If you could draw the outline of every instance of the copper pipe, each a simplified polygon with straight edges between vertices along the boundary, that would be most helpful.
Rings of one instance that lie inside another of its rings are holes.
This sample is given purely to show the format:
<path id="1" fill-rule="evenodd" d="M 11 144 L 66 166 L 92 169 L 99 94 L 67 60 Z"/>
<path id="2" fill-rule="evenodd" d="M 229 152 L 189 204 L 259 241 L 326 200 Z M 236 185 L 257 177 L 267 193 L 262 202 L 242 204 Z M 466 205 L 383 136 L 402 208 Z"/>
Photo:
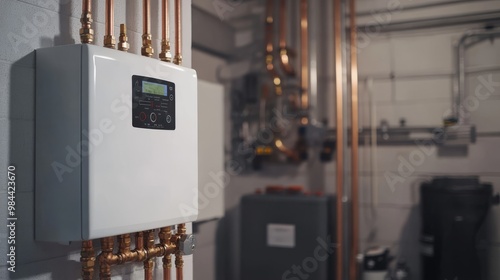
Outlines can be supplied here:
<path id="1" fill-rule="evenodd" d="M 147 258 L 144 262 L 144 279 L 147 280 L 153 280 L 153 273 L 154 263 L 152 257 L 154 257 L 147 254 Z M 144 245 L 146 249 L 148 252 L 155 247 L 155 241 L 154 232 L 153 230 L 149 230 L 144 232 L 145 239 L 144 240 Z"/>
<path id="2" fill-rule="evenodd" d="M 309 72 L 308 61 L 309 63 L 308 54 L 309 53 L 308 46 L 308 5 L 307 0 L 300 0 L 300 23 L 301 31 L 300 35 L 301 51 L 301 78 L 300 82 L 301 88 L 301 108 L 303 111 L 307 111 L 309 107 L 308 91 L 309 81 Z"/>
<path id="3" fill-rule="evenodd" d="M 181 6 L 181 0 L 175 0 L 175 20 L 176 24 L 175 35 L 175 50 L 174 63 L 178 65 L 182 65 L 182 36 L 181 38 L 182 32 L 182 24 L 181 11 L 182 13 Z"/>
<path id="4" fill-rule="evenodd" d="M 179 251 L 181 250 L 177 250 L 175 254 L 176 278 L 176 280 L 183 280 L 183 264 L 184 264 L 182 252 Z M 186 234 L 186 228 L 185 224 L 179 224 L 177 227 L 177 233 L 176 235 L 178 241 L 181 237 Z"/>
<path id="5" fill-rule="evenodd" d="M 291 64 L 290 57 L 293 56 L 292 52 L 288 49 L 286 41 L 286 0 L 280 0 L 280 35 L 279 41 L 280 65 L 283 70 L 286 74 L 290 76 L 294 76 L 295 72 Z"/>
<path id="6" fill-rule="evenodd" d="M 282 95 L 282 90 L 281 79 L 276 71 L 274 67 L 274 56 L 273 51 L 274 53 L 273 40 L 274 36 L 273 35 L 273 27 L 274 23 L 273 12 L 274 14 L 273 0 L 267 0 L 266 15 L 266 25 L 265 30 L 266 36 L 265 34 L 266 42 L 266 54 L 265 58 L 266 68 L 270 75 L 272 79 L 274 86 L 276 95 Z"/>
<path id="7" fill-rule="evenodd" d="M 266 53 L 272 53 L 273 51 L 273 35 L 272 33 L 274 21 L 273 16 L 273 10 L 274 12 L 273 5 L 273 0 L 267 0 L 266 13 Z"/>
<path id="8" fill-rule="evenodd" d="M 279 47 L 281 48 L 285 48 L 286 46 L 286 21 L 285 17 L 286 13 L 286 1 L 288 0 L 280 0 L 280 9 L 279 14 L 280 18 L 279 31 L 280 29 L 279 42 Z"/>
<path id="9" fill-rule="evenodd" d="M 114 0 L 106 0 L 105 19 L 105 30 L 104 43 L 104 47 L 111 48 L 115 48 L 116 43 L 114 35 Z"/>
<path id="10" fill-rule="evenodd" d="M 96 259 L 92 240 L 87 240 L 89 241 L 82 241 L 81 257 L 80 260 L 82 267 L 81 275 L 83 280 L 93 280 L 95 261 Z"/>
<path id="11" fill-rule="evenodd" d="M 342 79 L 343 75 L 342 70 L 342 46 L 341 37 L 342 27 L 341 0 L 334 0 L 334 38 L 335 62 L 336 101 L 335 103 L 336 111 L 336 190 L 336 241 L 337 245 L 336 258 L 336 279 L 343 279 L 343 170 L 344 164 L 343 160 L 344 155 L 343 151 L 344 147 L 343 130 L 343 88 Z"/>
<path id="12" fill-rule="evenodd" d="M 114 237 L 104 237 L 106 238 L 101 238 L 101 252 L 99 255 L 100 274 L 99 275 L 101 280 L 110 280 L 111 278 L 111 265 L 115 263 L 116 263 L 117 259 L 115 255 L 113 255 L 114 245 Z"/>
<path id="13" fill-rule="evenodd" d="M 142 261 L 146 259 L 147 253 L 145 249 L 144 248 L 144 241 L 143 232 L 137 232 L 135 235 L 135 247 L 134 251 L 136 252 L 137 258 L 136 256 L 136 261 Z"/>
<path id="14" fill-rule="evenodd" d="M 351 242 L 350 265 L 350 280 L 356 280 L 358 275 L 358 269 L 357 256 L 359 252 L 359 178 L 358 162 L 359 154 L 358 150 L 359 140 L 358 141 L 359 136 L 358 93 L 358 76 L 357 53 L 357 37 L 356 14 L 356 0 L 350 0 L 350 7 L 349 11 L 350 15 L 350 64 L 351 106 L 351 120 L 352 124 L 351 137 L 352 141 L 351 154 L 351 184 L 352 188 L 351 197 L 352 201 L 351 206 Z"/>
<path id="15" fill-rule="evenodd" d="M 150 21 L 150 0 L 143 0 L 143 28 L 142 43 L 141 54 L 144 56 L 150 57 L 154 54 L 154 50 L 152 46 L 151 26 Z"/>
<path id="16" fill-rule="evenodd" d="M 91 0 L 82 0 L 82 13 L 80 21 L 82 25 L 79 31 L 80 36 L 81 40 L 81 43 L 85 44 L 89 44 L 93 42 L 94 35 L 94 31 L 92 28 L 93 19 L 92 18 L 92 11 Z"/>
<path id="17" fill-rule="evenodd" d="M 168 62 L 172 62 L 172 55 L 170 49 L 170 40 L 169 35 L 170 31 L 169 16 L 169 1 L 167 0 L 162 0 L 162 32 L 161 51 L 159 55 L 159 56 L 162 61 Z"/>
<path id="18" fill-rule="evenodd" d="M 171 280 L 171 274 L 172 260 L 170 252 L 169 254 L 165 254 L 162 260 L 163 262 L 163 279 L 166 280 Z M 165 227 L 160 229 L 159 237 L 160 241 L 160 244 L 169 247 L 171 243 L 172 234 L 171 227 Z"/>
<path id="19" fill-rule="evenodd" d="M 128 42 L 127 32 L 126 25 L 124 24 L 120 24 L 120 33 L 118 46 L 118 50 L 122 51 L 127 52 L 130 46 Z"/>
<path id="20" fill-rule="evenodd" d="M 130 234 L 125 234 L 123 235 L 119 235 L 118 238 L 119 248 L 118 253 L 119 259 L 117 263 L 118 264 L 122 264 L 134 260 L 135 258 L 134 252 L 132 252 L 130 247 L 131 243 L 131 239 Z"/>

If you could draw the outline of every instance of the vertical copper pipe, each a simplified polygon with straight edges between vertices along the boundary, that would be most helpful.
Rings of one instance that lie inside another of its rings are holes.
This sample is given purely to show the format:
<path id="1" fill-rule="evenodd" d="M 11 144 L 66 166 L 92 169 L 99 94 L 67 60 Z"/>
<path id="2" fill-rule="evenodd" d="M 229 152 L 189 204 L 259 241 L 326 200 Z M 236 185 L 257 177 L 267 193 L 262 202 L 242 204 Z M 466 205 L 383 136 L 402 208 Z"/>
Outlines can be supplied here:
<path id="1" fill-rule="evenodd" d="M 342 27 L 341 0 L 334 0 L 334 38 L 335 62 L 336 101 L 335 103 L 336 111 L 336 190 L 336 241 L 337 245 L 336 258 L 336 279 L 343 280 L 343 175 L 344 157 L 343 112 L 343 107 L 342 60 L 342 46 L 341 37 Z"/>
<path id="2" fill-rule="evenodd" d="M 182 32 L 182 26 L 181 11 L 182 13 L 181 6 L 181 0 L 175 0 L 175 20 L 176 24 L 175 35 L 175 50 L 174 63 L 178 65 L 182 65 L 182 36 L 181 38 Z"/>
<path id="3" fill-rule="evenodd" d="M 170 50 L 170 40 L 169 35 L 170 31 L 169 16 L 169 1 L 167 0 L 162 0 L 162 32 L 161 51 L 159 55 L 160 59 L 163 61 L 167 62 L 171 62 L 172 60 L 172 56 Z"/>
<path id="4" fill-rule="evenodd" d="M 166 280 L 171 280 L 171 273 L 172 261 L 171 254 L 167 252 L 163 257 L 162 259 L 163 263 L 163 279 Z M 172 236 L 171 227 L 165 227 L 160 229 L 159 239 L 161 244 L 168 247 L 170 246 L 170 244 Z"/>
<path id="5" fill-rule="evenodd" d="M 150 57 L 154 54 L 154 50 L 152 46 L 152 42 L 150 18 L 150 0 L 143 0 L 143 28 L 142 43 L 141 54 L 144 56 Z"/>
<path id="6" fill-rule="evenodd" d="M 301 31 L 300 35 L 301 49 L 301 102 L 301 108 L 304 112 L 308 110 L 309 106 L 308 92 L 309 80 L 309 70 L 308 63 L 309 61 L 308 56 L 309 52 L 308 39 L 308 5 L 307 0 L 300 0 L 300 23 Z M 301 120 L 301 123 L 305 125 L 308 121 L 306 117 Z"/>
<path id="7" fill-rule="evenodd" d="M 143 0 L 143 34 L 149 34 L 151 33 L 150 18 L 150 8 L 151 8 L 150 4 L 150 0 Z"/>
<path id="8" fill-rule="evenodd" d="M 178 248 L 175 255 L 176 257 L 175 261 L 176 271 L 176 280 L 183 280 L 183 265 L 184 263 L 182 254 Z M 186 228 L 185 224 L 179 224 L 177 227 L 177 238 L 180 239 L 182 235 L 186 235 Z"/>
<path id="9" fill-rule="evenodd" d="M 356 0 L 350 0 L 350 6 L 349 10 L 350 16 L 350 63 L 351 106 L 351 120 L 352 124 L 351 137 L 352 141 L 351 152 L 351 182 L 352 188 L 351 197 L 352 201 L 351 206 L 351 241 L 350 264 L 350 280 L 356 280 L 358 272 L 357 256 L 359 251 L 359 197 L 358 154 L 359 135 L 358 94 L 358 76 L 357 53 L 357 37 L 356 14 Z"/>
<path id="10" fill-rule="evenodd" d="M 286 0 L 280 0 L 280 12 L 279 45 L 280 61 L 280 65 L 283 70 L 286 74 L 290 76 L 294 76 L 295 72 L 291 64 L 290 57 L 293 54 L 289 53 L 286 41 Z"/>
<path id="11" fill-rule="evenodd" d="M 152 258 L 148 256 L 147 255 L 147 259 L 144 262 L 144 272 L 145 280 L 153 280 L 153 274 L 154 262 Z M 155 239 L 154 232 L 153 230 L 149 230 L 144 232 L 145 239 L 144 240 L 144 246 L 148 252 L 155 247 Z"/>
<path id="12" fill-rule="evenodd" d="M 279 47 L 282 48 L 286 48 L 286 18 L 285 20 L 286 12 L 286 1 L 288 0 L 280 0 L 280 10 L 279 17 L 280 15 L 279 33 L 280 31 L 279 40 Z"/>
<path id="13" fill-rule="evenodd" d="M 273 51 L 273 45 L 272 40 L 273 42 L 273 36 L 272 31 L 274 22 L 273 15 L 273 0 L 267 0 L 266 13 L 266 36 L 266 53 L 270 55 Z"/>
<path id="14" fill-rule="evenodd" d="M 265 58 L 266 68 L 272 79 L 274 86 L 276 95 L 282 95 L 281 79 L 277 73 L 273 63 L 274 58 L 273 55 L 274 50 L 273 43 L 273 30 L 274 20 L 273 16 L 274 10 L 274 4 L 273 0 L 267 0 L 266 13 L 265 37 L 266 43 L 266 54 Z"/>
<path id="15" fill-rule="evenodd" d="M 106 238 L 101 238 L 101 254 L 99 255 L 100 275 L 99 273 L 100 279 L 101 280 L 110 280 L 111 278 L 111 264 L 107 261 L 112 258 L 114 246 L 114 238 L 112 237 L 104 237 Z"/>
<path id="16" fill-rule="evenodd" d="M 93 42 L 94 32 L 92 28 L 92 21 L 93 23 L 91 8 L 92 8 L 91 4 L 91 0 L 82 0 L 82 13 L 80 21 L 82 25 L 79 31 L 80 36 L 81 40 L 81 43 L 88 44 L 89 44 Z"/>
<path id="17" fill-rule="evenodd" d="M 95 259 L 96 261 L 92 240 L 87 240 L 89 241 L 82 241 L 81 257 L 80 260 L 82 267 L 81 275 L 83 280 L 91 280 L 93 279 L 94 271 Z"/>
<path id="18" fill-rule="evenodd" d="M 104 43 L 104 47 L 111 48 L 115 48 L 116 43 L 114 35 L 114 0 L 106 0 L 105 16 L 105 30 Z"/>

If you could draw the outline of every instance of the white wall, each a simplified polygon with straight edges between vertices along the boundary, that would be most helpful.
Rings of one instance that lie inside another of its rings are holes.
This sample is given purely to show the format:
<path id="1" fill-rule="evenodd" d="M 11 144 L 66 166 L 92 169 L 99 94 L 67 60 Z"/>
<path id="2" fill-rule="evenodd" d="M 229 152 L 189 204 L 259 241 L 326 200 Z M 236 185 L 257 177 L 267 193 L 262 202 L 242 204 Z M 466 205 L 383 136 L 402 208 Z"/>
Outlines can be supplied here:
<path id="1" fill-rule="evenodd" d="M 480 27 L 480 25 L 420 30 L 385 34 L 373 39 L 367 47 L 361 50 L 359 57 L 360 81 L 361 117 L 363 125 L 369 125 L 369 90 L 366 81 L 372 79 L 373 85 L 371 92 L 375 101 L 377 125 L 384 118 L 393 126 L 397 126 L 400 118 L 406 118 L 408 126 L 439 126 L 451 107 L 451 97 L 454 69 L 454 58 L 452 48 L 462 34 L 468 29 Z M 370 216 L 370 192 L 372 187 L 369 175 L 370 167 L 366 164 L 370 159 L 367 149 L 361 149 L 361 180 L 362 194 L 361 241 L 364 245 L 383 244 L 391 247 L 400 256 L 409 260 L 413 271 L 419 271 L 419 248 L 418 241 L 420 228 L 419 183 L 436 175 L 480 175 L 482 181 L 493 182 L 496 192 L 500 192 L 500 153 L 498 147 L 500 138 L 478 138 L 477 143 L 470 145 L 468 155 L 464 157 L 440 157 L 435 149 L 431 151 L 420 160 L 416 157 L 418 163 L 409 177 L 391 187 L 385 177 L 387 170 L 397 175 L 401 157 L 408 159 L 421 151 L 416 145 L 404 147 L 378 147 L 376 165 L 379 203 L 377 207 L 378 219 L 374 224 Z M 478 77 L 488 79 L 490 75 L 497 84 L 492 88 L 491 96 L 483 100 L 477 99 L 477 104 L 470 106 L 471 122 L 477 126 L 478 132 L 500 132 L 499 114 L 500 102 L 500 38 L 492 42 L 486 41 L 472 47 L 466 52 L 468 89 L 467 94 L 472 95 L 479 82 Z M 492 233 L 491 254 L 491 264 L 497 263 L 500 250 L 500 218 L 500 207 L 493 207 L 489 221 Z M 496 265 L 492 265 L 490 271 L 490 279 L 499 279 L 500 271 Z M 368 236 L 372 229 L 375 234 L 370 240 Z"/>
<path id="2" fill-rule="evenodd" d="M 16 207 L 18 215 L 16 248 L 17 259 L 16 272 L 8 274 L 6 261 L 7 243 L 7 230 L 5 226 L 0 227 L 0 279 L 52 279 L 57 280 L 78 279 L 80 275 L 80 244 L 76 243 L 69 246 L 38 242 L 34 241 L 34 122 L 35 75 L 34 66 L 34 50 L 38 48 L 79 42 L 79 35 L 81 7 L 81 1 L 59 0 L 0 0 L 0 170 L 0 200 L 0 220 L 6 222 L 6 174 L 7 166 L 12 165 L 16 166 L 17 180 Z M 125 22 L 128 27 L 128 34 L 131 47 L 130 52 L 140 54 L 142 26 L 142 1 L 115 1 L 115 36 L 118 37 L 119 24 Z M 185 32 L 183 38 L 183 65 L 191 66 L 190 0 L 183 0 L 183 24 Z M 104 1 L 93 0 L 95 39 L 97 45 L 102 45 L 104 32 Z M 113 279 L 143 279 L 142 264 L 134 264 L 112 269 Z M 159 1 L 152 1 L 152 30 L 157 58 L 159 48 L 160 17 Z M 192 257 L 185 257 L 185 279 L 192 279 Z M 155 275 L 156 280 L 161 277 L 161 260 L 157 260 Z"/>

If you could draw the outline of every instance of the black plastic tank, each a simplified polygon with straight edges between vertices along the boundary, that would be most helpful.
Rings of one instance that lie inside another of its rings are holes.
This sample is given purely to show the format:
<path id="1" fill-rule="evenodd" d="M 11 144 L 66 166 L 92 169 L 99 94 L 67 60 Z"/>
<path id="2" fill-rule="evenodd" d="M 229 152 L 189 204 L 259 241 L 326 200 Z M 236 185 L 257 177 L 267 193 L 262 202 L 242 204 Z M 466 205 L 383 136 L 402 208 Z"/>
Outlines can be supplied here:
<path id="1" fill-rule="evenodd" d="M 333 259 L 335 254 L 335 238 L 332 234 L 333 230 L 332 209 L 333 197 L 322 195 L 308 195 L 299 190 L 292 188 L 285 188 L 271 187 L 263 194 L 255 194 L 247 195 L 242 198 L 241 211 L 241 280 L 295 280 L 299 279 L 316 280 L 331 280 L 332 276 Z"/>
<path id="2" fill-rule="evenodd" d="M 485 252 L 481 252 L 478 244 L 487 240 L 486 231 L 480 229 L 485 219 L 493 200 L 493 192 L 491 184 L 480 182 L 478 177 L 439 177 L 421 185 L 422 234 L 421 239 L 421 252 L 423 271 L 423 279 L 428 280 L 458 279 L 463 280 L 486 280 L 484 263 L 481 259 Z"/>

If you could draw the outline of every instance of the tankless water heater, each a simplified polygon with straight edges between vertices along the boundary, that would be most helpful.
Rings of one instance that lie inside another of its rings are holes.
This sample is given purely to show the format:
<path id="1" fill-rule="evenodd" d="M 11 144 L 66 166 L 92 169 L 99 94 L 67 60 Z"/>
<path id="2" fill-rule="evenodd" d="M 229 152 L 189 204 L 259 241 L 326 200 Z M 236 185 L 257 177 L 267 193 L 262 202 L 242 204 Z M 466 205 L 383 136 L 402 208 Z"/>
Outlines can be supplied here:
<path id="1" fill-rule="evenodd" d="M 42 241 L 66 242 L 92 239 L 157 228 L 196 220 L 197 215 L 198 177 L 197 79 L 195 70 L 149 58 L 92 45 L 71 45 L 36 50 L 36 187 L 35 192 L 36 212 L 36 239 Z"/>

